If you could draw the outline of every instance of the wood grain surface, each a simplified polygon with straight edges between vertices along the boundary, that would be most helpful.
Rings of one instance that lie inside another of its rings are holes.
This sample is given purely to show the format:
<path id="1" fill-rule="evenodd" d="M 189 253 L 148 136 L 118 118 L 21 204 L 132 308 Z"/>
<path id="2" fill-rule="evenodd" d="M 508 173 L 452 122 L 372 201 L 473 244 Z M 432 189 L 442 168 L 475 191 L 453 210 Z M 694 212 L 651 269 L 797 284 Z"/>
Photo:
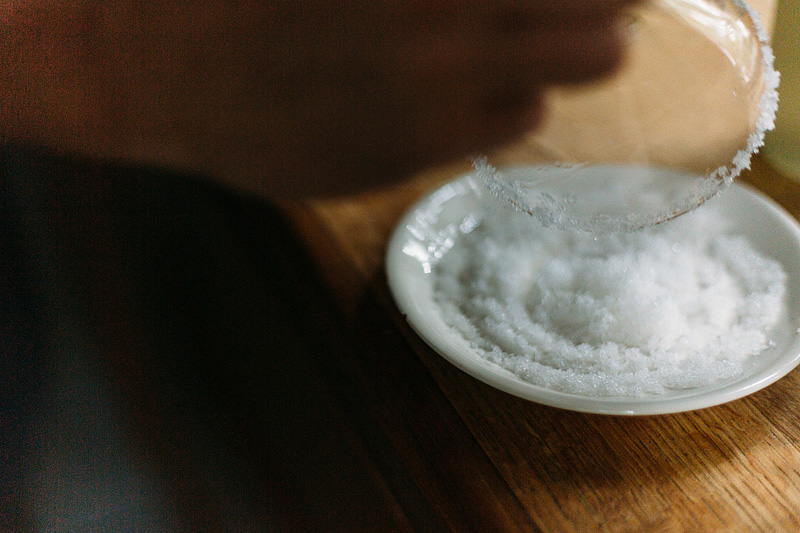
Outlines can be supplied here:
<path id="1" fill-rule="evenodd" d="M 800 528 L 800 431 L 797 427 L 800 379 L 797 370 L 773 385 L 746 398 L 713 408 L 673 415 L 629 418 L 575 413 L 534 404 L 493 389 L 456 369 L 424 344 L 407 325 L 394 306 L 385 283 L 383 258 L 389 234 L 404 211 L 427 191 L 466 170 L 466 166 L 452 166 L 422 175 L 395 189 L 343 200 L 319 202 L 288 210 L 292 220 L 307 245 L 353 334 L 368 343 L 343 364 L 356 375 L 384 435 L 397 451 L 437 521 L 460 531 L 467 524 L 485 529 L 564 531 L 754 531 L 788 531 Z M 800 185 L 780 175 L 756 156 L 752 169 L 741 178 L 769 195 L 795 216 L 800 215 Z"/>

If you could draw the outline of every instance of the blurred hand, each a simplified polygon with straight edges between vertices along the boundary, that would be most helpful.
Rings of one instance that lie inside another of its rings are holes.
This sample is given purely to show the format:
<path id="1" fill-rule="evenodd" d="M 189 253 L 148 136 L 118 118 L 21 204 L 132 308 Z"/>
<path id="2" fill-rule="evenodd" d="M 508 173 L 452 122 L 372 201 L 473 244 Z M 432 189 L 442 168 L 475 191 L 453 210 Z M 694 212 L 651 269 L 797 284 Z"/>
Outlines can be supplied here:
<path id="1" fill-rule="evenodd" d="M 3 127 L 5 137 L 18 137 L 86 154 L 197 171 L 234 186 L 268 196 L 342 193 L 392 181 L 427 166 L 476 153 L 513 139 L 539 120 L 541 90 L 549 84 L 578 82 L 606 74 L 619 63 L 623 51 L 614 18 L 630 0 L 390 0 L 231 2 L 216 0 L 193 2 L 169 0 L 155 5 L 132 2 L 103 2 L 68 8 L 35 1 L 6 13 L 9 48 L 0 87 L 6 98 L 0 112 L 11 119 Z"/>

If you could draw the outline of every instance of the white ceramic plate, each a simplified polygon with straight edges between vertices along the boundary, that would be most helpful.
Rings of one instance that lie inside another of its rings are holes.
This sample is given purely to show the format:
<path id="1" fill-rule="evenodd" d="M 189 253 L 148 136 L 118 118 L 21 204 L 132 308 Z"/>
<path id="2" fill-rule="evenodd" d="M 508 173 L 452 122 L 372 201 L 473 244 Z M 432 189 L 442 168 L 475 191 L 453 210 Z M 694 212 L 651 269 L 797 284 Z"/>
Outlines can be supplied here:
<path id="1" fill-rule="evenodd" d="M 416 204 L 401 220 L 389 244 L 386 264 L 389 286 L 398 307 L 418 335 L 430 346 L 454 365 L 476 378 L 507 393 L 539 403 L 576 411 L 623 415 L 663 414 L 693 410 L 729 402 L 762 389 L 785 375 L 800 363 L 800 226 L 790 215 L 768 198 L 750 188 L 735 184 L 713 201 L 736 223 L 733 232 L 746 235 L 758 251 L 780 262 L 787 273 L 787 291 L 784 311 L 770 337 L 776 345 L 746 361 L 743 373 L 738 379 L 707 387 L 639 398 L 596 397 L 560 392 L 527 383 L 501 367 L 484 359 L 462 335 L 444 322 L 438 305 L 433 299 L 433 267 L 458 238 L 476 225 L 487 198 L 482 186 L 474 175 L 470 174 L 446 184 Z"/>

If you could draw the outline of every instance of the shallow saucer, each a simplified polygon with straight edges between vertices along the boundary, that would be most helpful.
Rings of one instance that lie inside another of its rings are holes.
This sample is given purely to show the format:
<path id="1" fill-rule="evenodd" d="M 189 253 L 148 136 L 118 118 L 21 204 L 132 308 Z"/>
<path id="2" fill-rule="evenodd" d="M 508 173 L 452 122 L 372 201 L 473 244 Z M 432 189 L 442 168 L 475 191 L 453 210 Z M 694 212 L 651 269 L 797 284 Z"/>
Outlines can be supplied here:
<path id="1" fill-rule="evenodd" d="M 621 415 L 646 415 L 682 412 L 718 405 L 749 395 L 777 381 L 800 364 L 800 223 L 769 198 L 747 186 L 735 184 L 711 201 L 734 222 L 731 232 L 745 235 L 759 252 L 781 263 L 787 275 L 785 304 L 780 319 L 769 335 L 775 345 L 745 361 L 743 374 L 733 381 L 720 382 L 710 386 L 645 397 L 597 397 L 566 393 L 532 385 L 499 366 L 484 359 L 461 334 L 443 321 L 439 306 L 433 299 L 434 265 L 453 245 L 459 237 L 469 232 L 477 225 L 488 202 L 493 202 L 475 174 L 467 174 L 439 188 L 413 206 L 399 223 L 390 241 L 386 258 L 388 283 L 396 304 L 416 333 L 432 348 L 451 363 L 479 380 L 513 395 L 550 406 L 584 412 Z"/>

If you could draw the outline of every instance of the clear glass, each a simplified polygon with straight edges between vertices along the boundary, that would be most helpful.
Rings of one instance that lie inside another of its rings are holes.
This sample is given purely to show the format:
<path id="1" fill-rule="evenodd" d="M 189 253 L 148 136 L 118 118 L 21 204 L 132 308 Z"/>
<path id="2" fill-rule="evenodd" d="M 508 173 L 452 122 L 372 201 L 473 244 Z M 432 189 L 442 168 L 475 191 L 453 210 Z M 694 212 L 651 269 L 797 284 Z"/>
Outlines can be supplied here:
<path id="1" fill-rule="evenodd" d="M 724 189 L 749 163 L 751 155 L 763 144 L 764 132 L 774 126 L 778 80 L 766 35 L 755 12 L 741 0 L 654 0 L 633 6 L 623 21 L 629 50 L 623 65 L 613 76 L 588 85 L 553 88 L 546 96 L 546 118 L 522 142 L 475 161 L 476 170 L 490 191 L 518 209 L 539 218 L 543 224 L 565 229 L 603 233 L 634 230 L 655 225 L 691 210 Z"/>

